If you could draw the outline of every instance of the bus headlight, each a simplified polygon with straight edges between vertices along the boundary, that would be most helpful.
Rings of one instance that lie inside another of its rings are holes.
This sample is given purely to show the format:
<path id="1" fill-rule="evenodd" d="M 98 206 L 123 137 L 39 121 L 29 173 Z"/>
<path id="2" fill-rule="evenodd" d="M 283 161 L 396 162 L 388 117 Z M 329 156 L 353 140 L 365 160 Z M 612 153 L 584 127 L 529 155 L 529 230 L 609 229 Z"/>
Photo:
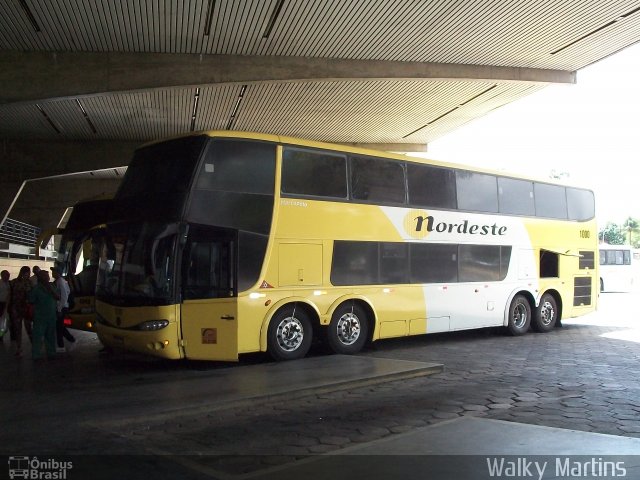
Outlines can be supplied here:
<path id="1" fill-rule="evenodd" d="M 169 324 L 169 320 L 153 320 L 147 321 L 142 323 L 137 326 L 138 330 L 145 331 L 155 331 L 164 328 Z"/>

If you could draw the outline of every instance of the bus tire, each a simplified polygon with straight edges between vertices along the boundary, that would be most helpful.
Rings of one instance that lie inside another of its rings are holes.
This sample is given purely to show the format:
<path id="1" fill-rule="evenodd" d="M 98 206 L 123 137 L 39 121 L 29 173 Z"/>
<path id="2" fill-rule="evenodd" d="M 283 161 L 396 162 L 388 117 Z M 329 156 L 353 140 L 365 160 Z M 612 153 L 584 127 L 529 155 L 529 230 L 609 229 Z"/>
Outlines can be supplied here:
<path id="1" fill-rule="evenodd" d="M 298 307 L 298 309 L 295 304 L 284 307 L 277 311 L 270 321 L 267 334 L 267 350 L 271 357 L 276 361 L 291 360 L 302 358 L 308 353 L 312 342 L 313 330 L 312 323 L 309 317 L 303 308 Z"/>
<path id="2" fill-rule="evenodd" d="M 541 299 L 539 305 L 536 309 L 534 318 L 532 323 L 532 327 L 536 332 L 545 333 L 551 331 L 556 325 L 558 313 L 557 303 L 555 299 L 551 294 L 545 293 Z"/>
<path id="3" fill-rule="evenodd" d="M 330 323 L 327 329 L 327 342 L 332 351 L 338 354 L 356 354 L 361 350 L 367 340 L 369 328 L 369 322 L 365 310 L 354 302 L 348 302 L 340 305 L 334 312 Z"/>
<path id="4" fill-rule="evenodd" d="M 507 326 L 507 329 L 510 334 L 514 336 L 522 335 L 528 332 L 531 322 L 531 306 L 528 300 L 524 295 L 518 294 L 513 299 L 509 308 L 509 314 Z"/>

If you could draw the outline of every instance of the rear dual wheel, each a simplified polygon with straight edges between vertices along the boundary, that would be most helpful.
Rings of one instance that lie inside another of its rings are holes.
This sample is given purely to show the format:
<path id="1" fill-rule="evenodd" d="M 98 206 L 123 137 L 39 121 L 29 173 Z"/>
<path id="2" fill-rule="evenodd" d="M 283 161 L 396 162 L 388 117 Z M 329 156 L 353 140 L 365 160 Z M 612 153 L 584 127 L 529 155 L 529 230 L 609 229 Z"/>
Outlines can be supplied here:
<path id="1" fill-rule="evenodd" d="M 557 303 L 554 297 L 550 294 L 546 293 L 541 298 L 539 305 L 536 309 L 535 315 L 532 322 L 532 327 L 536 332 L 545 333 L 550 331 L 556 326 L 558 313 Z"/>
<path id="2" fill-rule="evenodd" d="M 538 306 L 532 316 L 532 310 L 531 305 L 528 300 L 524 295 L 516 295 L 513 299 L 510 306 L 507 328 L 510 333 L 515 336 L 526 334 L 530 327 L 537 332 L 545 333 L 550 331 L 555 327 L 558 320 L 558 310 L 557 303 L 553 295 L 546 293 L 542 297 Z"/>
<path id="3" fill-rule="evenodd" d="M 347 302 L 339 306 L 335 311 L 332 316 L 331 322 L 327 328 L 327 342 L 329 346 L 335 353 L 342 354 L 354 354 L 360 351 L 364 345 L 367 339 L 369 330 L 369 323 L 366 312 L 356 302 Z"/>

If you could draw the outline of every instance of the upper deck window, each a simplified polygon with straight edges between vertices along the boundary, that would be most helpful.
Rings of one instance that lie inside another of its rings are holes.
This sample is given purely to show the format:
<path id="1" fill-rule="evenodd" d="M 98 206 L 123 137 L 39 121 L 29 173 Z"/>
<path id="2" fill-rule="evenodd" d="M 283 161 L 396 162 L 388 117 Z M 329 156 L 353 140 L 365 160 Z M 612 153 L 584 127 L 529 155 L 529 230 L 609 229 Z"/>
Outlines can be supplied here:
<path id="1" fill-rule="evenodd" d="M 498 177 L 499 207 L 500 213 L 519 215 L 527 215 L 531 216 L 535 215 L 535 210 L 533 186 L 533 182 L 529 181 L 502 177 Z"/>
<path id="2" fill-rule="evenodd" d="M 276 145 L 272 143 L 237 139 L 214 139 L 209 145 L 201 162 L 186 215 L 186 220 L 204 225 L 230 228 L 263 234 L 268 234 L 272 220 L 275 182 Z"/>
<path id="3" fill-rule="evenodd" d="M 191 180 L 198 160 L 208 137 L 204 136 L 191 136 L 150 145 L 137 150 L 128 168 L 121 185 L 115 198 L 138 197 L 144 197 L 150 194 L 161 194 L 183 192 L 188 191 L 191 185 Z"/>
<path id="4" fill-rule="evenodd" d="M 477 173 L 461 170 L 457 170 L 456 175 L 458 206 L 461 210 L 466 210 L 480 212 L 494 213 L 498 212 L 498 199 L 497 180 L 495 176 L 486 174 Z"/>
<path id="5" fill-rule="evenodd" d="M 368 202 L 399 204 L 405 204 L 405 180 L 403 164 L 401 162 L 372 157 L 351 157 L 351 192 L 353 200 L 360 200 Z"/>
<path id="6" fill-rule="evenodd" d="M 567 188 L 567 198 L 569 219 L 581 221 L 588 220 L 595 216 L 595 202 L 593 192 L 586 190 L 571 188 Z"/>
<path id="7" fill-rule="evenodd" d="M 285 148 L 283 155 L 282 178 L 282 192 L 286 194 L 307 196 L 326 197 L 336 199 L 347 199 L 347 179 L 346 156 L 323 151 L 304 150 L 291 148 Z"/>
<path id="8" fill-rule="evenodd" d="M 238 140 L 215 139 L 210 145 L 201 164 L 196 183 L 196 189 L 213 191 L 273 195 L 274 191 L 275 163 L 275 145 L 267 143 Z"/>
<path id="9" fill-rule="evenodd" d="M 541 217 L 546 217 L 560 219 L 568 219 L 567 208 L 566 188 L 562 186 L 539 183 L 535 183 L 534 185 L 536 212 L 536 216 Z"/>
<path id="10" fill-rule="evenodd" d="M 407 171 L 409 202 L 412 206 L 441 208 L 446 209 L 455 209 L 457 205 L 456 200 L 456 188 L 454 171 L 450 169 L 410 163 L 407 163 Z"/>

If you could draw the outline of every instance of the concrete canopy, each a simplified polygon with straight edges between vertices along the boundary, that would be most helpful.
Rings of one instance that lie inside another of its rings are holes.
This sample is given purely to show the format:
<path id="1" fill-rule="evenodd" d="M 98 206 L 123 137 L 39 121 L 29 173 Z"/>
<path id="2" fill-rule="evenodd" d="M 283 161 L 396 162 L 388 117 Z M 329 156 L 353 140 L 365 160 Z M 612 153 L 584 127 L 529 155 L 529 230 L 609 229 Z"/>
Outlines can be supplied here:
<path id="1" fill-rule="evenodd" d="M 576 71 L 640 40 L 640 6 L 636 1 L 614 0 L 495 2 L 456 0 L 425 2 L 386 0 L 131 0 L 120 2 L 93 2 L 86 0 L 62 0 L 52 3 L 26 0 L 0 3 L 0 137 L 3 143 L 1 158 L 10 171 L 0 186 L 0 209 L 5 213 L 24 180 L 68 173 L 126 165 L 134 146 L 142 142 L 197 130 L 221 129 L 252 130 L 340 143 L 380 145 L 384 148 L 415 150 L 467 122 L 554 83 L 575 83 Z M 21 208 L 21 220 L 29 222 L 28 208 Z M 78 199 L 91 195 L 78 191 Z"/>

